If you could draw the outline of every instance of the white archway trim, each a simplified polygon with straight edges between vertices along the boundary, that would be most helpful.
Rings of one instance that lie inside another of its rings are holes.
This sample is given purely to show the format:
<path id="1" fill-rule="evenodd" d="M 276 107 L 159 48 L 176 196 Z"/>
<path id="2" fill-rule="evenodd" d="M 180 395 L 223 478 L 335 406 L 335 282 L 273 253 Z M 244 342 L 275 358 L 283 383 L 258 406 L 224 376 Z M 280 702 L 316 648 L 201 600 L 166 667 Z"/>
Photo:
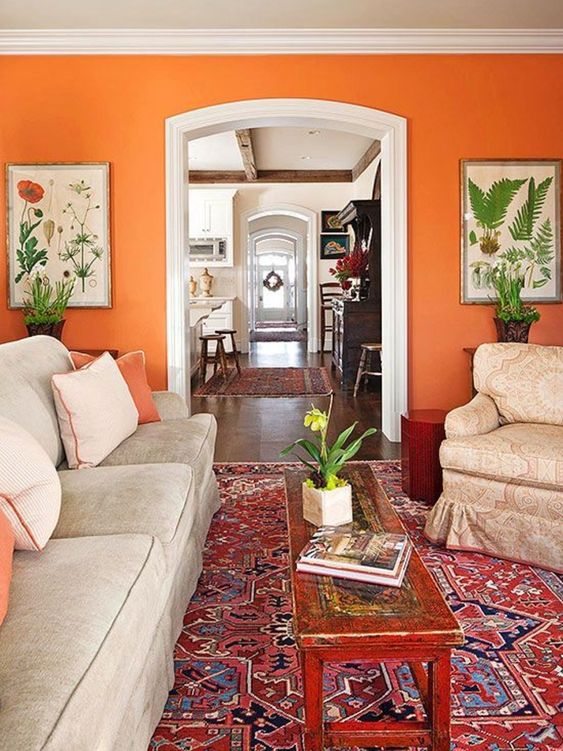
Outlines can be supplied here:
<path id="1" fill-rule="evenodd" d="M 187 357 L 186 296 L 184 292 L 188 269 L 185 253 L 188 235 L 187 218 L 187 141 L 227 130 L 264 126 L 285 125 L 343 130 L 381 140 L 382 198 L 381 208 L 382 226 L 382 332 L 385 375 L 383 379 L 382 411 L 382 432 L 392 441 L 400 441 L 400 415 L 407 407 L 407 124 L 404 117 L 371 108 L 338 102 L 310 99 L 257 99 L 205 107 L 171 117 L 166 120 L 167 307 L 168 379 L 169 388 L 189 398 L 189 383 Z M 316 280 L 311 280 L 310 296 L 316 294 Z"/>
<path id="2" fill-rule="evenodd" d="M 250 233 L 250 223 L 254 220 L 270 216 L 287 216 L 302 220 L 307 224 L 306 252 L 307 274 L 307 351 L 316 352 L 318 348 L 318 341 L 317 328 L 318 324 L 317 305 L 317 295 L 319 244 L 318 222 L 317 213 L 303 206 L 288 204 L 277 204 L 254 208 L 242 213 L 240 219 L 240 240 L 242 248 L 246 248 Z M 248 299 L 248 267 L 243 275 L 243 288 L 246 301 Z"/>

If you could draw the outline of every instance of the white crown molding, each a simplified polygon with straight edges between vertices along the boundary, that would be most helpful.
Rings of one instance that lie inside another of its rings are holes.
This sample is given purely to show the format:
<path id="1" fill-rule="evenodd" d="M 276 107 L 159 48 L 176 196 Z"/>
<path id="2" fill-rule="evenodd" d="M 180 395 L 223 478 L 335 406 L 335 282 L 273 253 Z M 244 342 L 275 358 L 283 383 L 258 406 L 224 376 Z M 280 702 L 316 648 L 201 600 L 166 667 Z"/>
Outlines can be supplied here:
<path id="1" fill-rule="evenodd" d="M 563 29 L 264 29 L 39 29 L 0 30 L 0 55 L 45 55 L 70 54 L 74 55 L 121 54 L 197 55 L 258 54 L 400 54 L 559 53 L 563 52 Z"/>

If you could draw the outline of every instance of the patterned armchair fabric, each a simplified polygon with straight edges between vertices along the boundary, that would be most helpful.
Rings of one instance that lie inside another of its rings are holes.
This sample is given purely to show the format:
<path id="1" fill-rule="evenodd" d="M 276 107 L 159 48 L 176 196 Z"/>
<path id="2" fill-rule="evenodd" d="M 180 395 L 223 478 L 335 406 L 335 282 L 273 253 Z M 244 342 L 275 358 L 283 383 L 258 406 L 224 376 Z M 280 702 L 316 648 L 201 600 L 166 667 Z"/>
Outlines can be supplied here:
<path id="1" fill-rule="evenodd" d="M 439 452 L 444 481 L 442 495 L 428 516 L 425 532 L 428 538 L 453 549 L 467 549 L 563 571 L 563 347 L 511 344 L 485 344 L 478 348 L 475 357 L 475 383 L 478 393 L 470 403 L 449 413 L 446 420 L 446 438 Z"/>
<path id="2" fill-rule="evenodd" d="M 492 398 L 496 405 L 503 423 L 539 423 L 557 425 L 563 425 L 563 347 L 556 347 L 524 344 L 504 343 L 482 344 L 476 351 L 474 361 L 474 378 L 476 390 Z"/>

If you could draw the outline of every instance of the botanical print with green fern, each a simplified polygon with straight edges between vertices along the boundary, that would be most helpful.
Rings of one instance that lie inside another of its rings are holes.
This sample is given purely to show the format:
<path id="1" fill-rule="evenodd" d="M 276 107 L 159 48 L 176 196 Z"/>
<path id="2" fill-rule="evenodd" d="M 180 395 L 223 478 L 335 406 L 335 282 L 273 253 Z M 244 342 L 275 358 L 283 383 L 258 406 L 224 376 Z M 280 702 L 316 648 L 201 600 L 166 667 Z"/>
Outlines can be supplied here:
<path id="1" fill-rule="evenodd" d="M 541 217 L 550 190 L 554 189 L 554 176 L 549 176 L 539 182 L 532 176 L 528 178 L 511 179 L 507 177 L 495 180 L 486 191 L 469 177 L 467 187 L 470 206 L 477 229 L 469 232 L 468 238 L 470 246 L 478 246 L 483 257 L 470 263 L 472 286 L 477 289 L 491 289 L 491 273 L 495 265 L 503 261 L 521 266 L 525 281 L 525 289 L 536 290 L 545 286 L 552 278 L 555 255 L 554 228 L 550 217 Z M 518 198 L 521 202 L 510 223 L 505 227 L 508 212 Z M 500 233 L 503 228 L 508 230 L 507 242 L 503 244 Z"/>

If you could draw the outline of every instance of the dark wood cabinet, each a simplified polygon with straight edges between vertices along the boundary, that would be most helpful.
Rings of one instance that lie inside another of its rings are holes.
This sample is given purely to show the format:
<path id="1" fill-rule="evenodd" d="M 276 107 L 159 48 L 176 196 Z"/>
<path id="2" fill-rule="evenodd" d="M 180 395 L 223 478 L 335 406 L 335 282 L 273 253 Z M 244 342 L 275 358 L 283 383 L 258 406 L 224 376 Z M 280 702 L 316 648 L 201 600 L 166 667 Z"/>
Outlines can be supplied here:
<path id="1" fill-rule="evenodd" d="M 380 309 L 375 302 L 369 300 L 363 301 L 350 301 L 341 299 L 333 301 L 333 337 L 332 364 L 340 376 L 342 388 L 346 388 L 354 384 L 361 353 L 361 344 L 365 342 L 381 342 L 381 320 Z"/>
<path id="2" fill-rule="evenodd" d="M 381 343 L 381 245 L 380 200 L 353 200 L 337 215 L 342 226 L 353 228 L 356 248 L 368 249 L 369 257 L 369 288 L 366 300 L 356 301 L 343 299 L 333 302 L 333 331 L 332 364 L 340 376 L 342 388 L 346 388 L 354 383 L 360 358 L 362 343 Z"/>

